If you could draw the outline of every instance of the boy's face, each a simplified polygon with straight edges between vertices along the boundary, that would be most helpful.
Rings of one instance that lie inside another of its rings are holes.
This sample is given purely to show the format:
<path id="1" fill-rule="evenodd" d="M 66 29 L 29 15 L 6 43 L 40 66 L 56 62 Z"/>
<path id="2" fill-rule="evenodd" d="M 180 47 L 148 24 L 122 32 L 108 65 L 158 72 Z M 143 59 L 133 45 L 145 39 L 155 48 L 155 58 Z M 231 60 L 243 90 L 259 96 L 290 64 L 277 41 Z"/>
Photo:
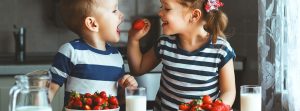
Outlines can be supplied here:
<path id="1" fill-rule="evenodd" d="M 122 12 L 118 10 L 118 0 L 97 0 L 98 6 L 98 7 L 93 10 L 93 14 L 97 21 L 99 25 L 99 32 L 101 39 L 102 39 L 106 42 L 118 42 L 120 39 L 120 33 L 119 26 L 123 20 L 123 14 Z"/>

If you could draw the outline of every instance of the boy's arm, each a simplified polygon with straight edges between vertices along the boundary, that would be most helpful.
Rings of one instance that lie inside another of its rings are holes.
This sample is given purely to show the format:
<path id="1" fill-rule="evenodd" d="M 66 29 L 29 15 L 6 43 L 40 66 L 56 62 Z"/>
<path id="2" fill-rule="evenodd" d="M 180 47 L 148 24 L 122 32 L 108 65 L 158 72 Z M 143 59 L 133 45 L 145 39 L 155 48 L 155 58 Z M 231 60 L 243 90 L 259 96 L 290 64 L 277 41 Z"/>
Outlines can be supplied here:
<path id="1" fill-rule="evenodd" d="M 149 71 L 159 64 L 160 60 L 157 58 L 153 47 L 147 52 L 144 54 L 141 53 L 140 48 L 139 41 L 142 37 L 146 35 L 150 29 L 150 23 L 149 21 L 145 19 L 144 21 L 146 24 L 144 28 L 140 30 L 136 31 L 138 30 L 131 29 L 129 32 L 129 39 L 127 47 L 127 52 L 129 65 L 131 73 L 135 76 L 138 76 L 143 74 Z"/>
<path id="2" fill-rule="evenodd" d="M 123 88 L 119 87 L 118 88 L 118 96 L 119 104 L 121 105 L 125 104 L 125 90 Z"/>
<path id="3" fill-rule="evenodd" d="M 50 83 L 49 92 L 49 99 L 51 103 L 54 97 L 58 91 L 60 87 L 59 85 L 53 82 Z"/>
<path id="4" fill-rule="evenodd" d="M 71 59 L 73 55 L 74 49 L 71 45 L 70 43 L 65 43 L 67 44 L 62 45 L 59 50 L 57 54 L 55 55 L 52 66 L 50 67 L 49 72 L 50 73 L 52 77 L 49 89 L 49 99 L 51 103 L 53 99 L 60 87 L 64 84 L 66 80 L 69 75 L 69 74 L 74 66 L 74 65 L 71 61 Z"/>
<path id="5" fill-rule="evenodd" d="M 223 101 L 224 103 L 229 105 L 232 106 L 234 102 L 236 95 L 235 79 L 234 72 L 233 61 L 231 58 L 221 69 L 219 75 L 219 81 L 220 93 L 220 97 Z"/>
<path id="6" fill-rule="evenodd" d="M 127 74 L 125 75 L 121 78 L 118 80 L 118 95 L 120 104 L 124 104 L 125 102 L 125 88 L 128 87 L 134 89 L 138 87 L 138 84 L 134 77 L 129 75 L 130 74 Z"/>

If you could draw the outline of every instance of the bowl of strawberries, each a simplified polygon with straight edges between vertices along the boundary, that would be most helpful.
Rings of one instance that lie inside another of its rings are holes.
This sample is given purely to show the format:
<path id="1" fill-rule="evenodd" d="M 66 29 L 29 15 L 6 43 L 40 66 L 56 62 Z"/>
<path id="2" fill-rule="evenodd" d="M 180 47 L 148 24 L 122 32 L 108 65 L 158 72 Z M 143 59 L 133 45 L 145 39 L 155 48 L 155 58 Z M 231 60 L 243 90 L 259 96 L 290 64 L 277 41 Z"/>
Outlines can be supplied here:
<path id="1" fill-rule="evenodd" d="M 96 92 L 93 94 L 90 93 L 80 94 L 78 92 L 72 91 L 70 95 L 68 102 L 67 100 L 67 105 L 65 106 L 65 110 L 68 111 L 95 111 L 93 110 L 102 111 L 119 111 L 119 104 L 118 99 L 114 96 L 109 95 L 108 97 L 106 91 Z"/>
<path id="2" fill-rule="evenodd" d="M 221 99 L 217 99 L 213 101 L 211 97 L 207 95 L 204 96 L 200 99 L 195 99 L 187 103 L 183 103 L 179 105 L 179 111 L 232 111 L 231 107 L 230 106 L 225 104 L 226 103 L 223 103 Z"/>

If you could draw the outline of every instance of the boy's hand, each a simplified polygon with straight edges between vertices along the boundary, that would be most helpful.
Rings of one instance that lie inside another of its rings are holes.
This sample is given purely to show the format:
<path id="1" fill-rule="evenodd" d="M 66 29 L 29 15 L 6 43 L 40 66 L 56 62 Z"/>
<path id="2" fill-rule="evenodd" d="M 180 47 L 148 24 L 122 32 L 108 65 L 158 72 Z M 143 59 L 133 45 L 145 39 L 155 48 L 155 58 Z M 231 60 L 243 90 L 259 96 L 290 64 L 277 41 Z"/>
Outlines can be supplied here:
<path id="1" fill-rule="evenodd" d="M 139 30 L 135 29 L 133 27 L 129 30 L 128 37 L 129 35 L 129 40 L 133 40 L 138 41 L 148 33 L 150 29 L 151 25 L 150 21 L 146 19 L 141 19 L 139 20 L 143 20 L 145 24 L 144 27 Z"/>
<path id="2" fill-rule="evenodd" d="M 118 84 L 123 88 L 129 87 L 130 88 L 134 89 L 138 87 L 138 84 L 134 77 L 128 74 L 124 75 L 120 80 L 119 78 Z"/>

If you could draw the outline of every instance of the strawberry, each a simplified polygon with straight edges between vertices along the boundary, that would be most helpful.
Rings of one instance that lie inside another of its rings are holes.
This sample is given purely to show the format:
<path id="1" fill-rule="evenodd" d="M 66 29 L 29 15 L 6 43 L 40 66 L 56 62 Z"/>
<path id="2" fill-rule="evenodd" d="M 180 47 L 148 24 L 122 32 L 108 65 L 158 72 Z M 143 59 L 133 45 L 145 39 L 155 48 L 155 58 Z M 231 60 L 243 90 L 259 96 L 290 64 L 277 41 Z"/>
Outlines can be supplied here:
<path id="1" fill-rule="evenodd" d="M 201 108 L 205 110 L 211 110 L 212 109 L 212 105 L 210 104 L 204 104 L 200 106 L 202 107 Z"/>
<path id="2" fill-rule="evenodd" d="M 114 96 L 112 96 L 110 97 L 108 102 L 113 105 L 118 105 L 119 104 L 117 98 Z"/>
<path id="3" fill-rule="evenodd" d="M 224 110 L 224 106 L 221 105 L 213 106 L 212 109 L 210 111 L 227 111 L 227 110 Z M 229 110 L 228 110 L 229 111 Z"/>
<path id="4" fill-rule="evenodd" d="M 211 104 L 212 102 L 212 100 L 210 96 L 206 95 L 204 96 L 203 96 L 202 100 L 204 104 Z"/>
<path id="5" fill-rule="evenodd" d="M 96 105 L 97 106 L 94 106 L 93 110 L 100 110 L 104 109 L 100 106 Z"/>
<path id="6" fill-rule="evenodd" d="M 103 103 L 106 101 L 104 99 L 100 97 L 98 97 L 94 98 L 94 100 L 95 104 L 100 106 L 104 104 Z"/>
<path id="7" fill-rule="evenodd" d="M 105 91 L 101 91 L 99 95 L 101 98 L 107 98 L 107 95 Z"/>
<path id="8" fill-rule="evenodd" d="M 76 98 L 73 103 L 72 106 L 76 108 L 80 108 L 84 105 L 83 104 L 79 98 Z"/>
<path id="9" fill-rule="evenodd" d="M 110 104 L 109 109 L 115 109 L 119 107 L 116 105 L 111 105 Z"/>
<path id="10" fill-rule="evenodd" d="M 190 110 L 190 105 L 185 103 L 181 103 L 183 104 L 179 105 L 179 110 L 187 111 Z"/>
<path id="11" fill-rule="evenodd" d="M 102 108 L 105 110 L 108 110 L 110 108 L 106 106 L 107 107 Z"/>
<path id="12" fill-rule="evenodd" d="M 145 23 L 143 19 L 138 19 L 134 21 L 133 26 L 132 26 L 134 30 L 141 30 L 145 25 Z"/>
<path id="13" fill-rule="evenodd" d="M 74 102 L 74 98 L 70 98 L 68 101 L 68 103 L 66 107 L 70 109 L 71 108 L 72 108 Z"/>
<path id="14" fill-rule="evenodd" d="M 221 105 L 225 105 L 224 104 L 221 99 L 216 99 L 213 104 L 213 106 Z"/>
<path id="15" fill-rule="evenodd" d="M 101 105 L 104 107 L 110 106 L 109 105 L 109 104 L 107 100 L 105 100 L 105 102 Z"/>
<path id="16" fill-rule="evenodd" d="M 88 105 L 84 105 L 83 109 L 86 110 L 91 110 L 91 107 Z"/>
<path id="17" fill-rule="evenodd" d="M 230 111 L 231 109 L 230 105 L 225 105 L 225 107 L 223 111 Z"/>
<path id="18" fill-rule="evenodd" d="M 86 105 L 92 105 L 93 103 L 93 102 L 92 98 L 84 98 L 83 100 Z"/>
<path id="19" fill-rule="evenodd" d="M 93 95 L 89 93 L 85 93 L 84 97 L 89 98 L 93 97 L 91 96 Z"/>

